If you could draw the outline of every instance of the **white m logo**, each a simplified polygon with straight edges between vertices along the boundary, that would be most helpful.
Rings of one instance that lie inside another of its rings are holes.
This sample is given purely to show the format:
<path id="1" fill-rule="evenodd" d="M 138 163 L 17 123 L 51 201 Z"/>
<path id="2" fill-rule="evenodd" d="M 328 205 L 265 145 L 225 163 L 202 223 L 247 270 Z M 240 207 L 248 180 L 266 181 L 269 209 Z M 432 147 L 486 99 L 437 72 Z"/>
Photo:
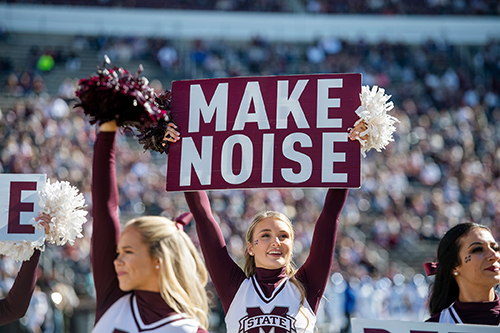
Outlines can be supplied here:
<path id="1" fill-rule="evenodd" d="M 275 329 L 274 327 L 268 332 L 267 333 L 275 333 Z M 259 333 L 266 333 L 264 330 L 261 328 L 259 328 Z"/>

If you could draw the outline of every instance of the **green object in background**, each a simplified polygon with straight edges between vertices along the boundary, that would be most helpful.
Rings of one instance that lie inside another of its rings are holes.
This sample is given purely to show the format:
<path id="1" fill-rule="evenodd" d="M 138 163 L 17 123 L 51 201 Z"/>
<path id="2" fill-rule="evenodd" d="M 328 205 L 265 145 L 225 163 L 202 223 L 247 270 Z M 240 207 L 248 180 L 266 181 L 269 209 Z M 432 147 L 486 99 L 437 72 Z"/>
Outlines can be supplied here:
<path id="1" fill-rule="evenodd" d="M 48 54 L 43 54 L 39 59 L 37 63 L 37 68 L 42 71 L 47 72 L 53 69 L 55 62 L 52 56 Z"/>

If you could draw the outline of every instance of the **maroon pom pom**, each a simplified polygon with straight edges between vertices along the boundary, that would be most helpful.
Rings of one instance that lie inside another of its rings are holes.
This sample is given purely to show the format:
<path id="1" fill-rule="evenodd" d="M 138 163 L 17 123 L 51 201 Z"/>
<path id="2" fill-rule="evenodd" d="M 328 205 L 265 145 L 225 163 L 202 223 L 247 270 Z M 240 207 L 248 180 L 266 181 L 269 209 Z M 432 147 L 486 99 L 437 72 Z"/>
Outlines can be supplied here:
<path id="1" fill-rule="evenodd" d="M 166 90 L 163 94 L 156 96 L 155 103 L 158 108 L 165 112 L 165 116 L 154 123 L 138 128 L 138 134 L 137 134 L 139 141 L 143 146 L 145 150 L 152 150 L 160 153 L 164 153 L 168 154 L 169 146 L 170 142 L 164 139 L 168 124 L 173 121 L 170 117 L 170 105 L 172 96 L 170 91 Z"/>
<path id="2" fill-rule="evenodd" d="M 74 107 L 82 107 L 86 115 L 90 116 L 90 120 L 91 124 L 97 123 L 103 123 L 112 120 L 116 120 L 118 126 L 131 127 L 137 127 L 148 126 L 155 123 L 166 116 L 166 111 L 161 109 L 156 105 L 154 89 L 150 87 L 147 79 L 139 76 L 142 69 L 142 64 L 135 76 L 131 75 L 126 69 L 117 67 L 113 65 L 110 69 L 105 68 L 107 64 L 111 64 L 107 55 L 102 69 L 98 67 L 97 74 L 85 79 L 79 80 L 79 88 L 76 92 L 76 96 L 80 98 L 80 102 Z"/>

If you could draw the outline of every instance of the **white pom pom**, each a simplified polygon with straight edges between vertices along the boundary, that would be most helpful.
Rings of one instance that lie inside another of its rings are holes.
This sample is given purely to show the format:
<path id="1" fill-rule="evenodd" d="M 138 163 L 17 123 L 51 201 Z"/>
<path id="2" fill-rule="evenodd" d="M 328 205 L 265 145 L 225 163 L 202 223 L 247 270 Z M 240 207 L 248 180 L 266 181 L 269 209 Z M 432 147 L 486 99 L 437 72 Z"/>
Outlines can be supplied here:
<path id="1" fill-rule="evenodd" d="M 358 140 L 361 144 L 361 153 L 366 158 L 366 152 L 373 148 L 379 152 L 386 147 L 389 142 L 394 141 L 392 133 L 397 129 L 394 125 L 400 121 L 393 116 L 387 114 L 388 111 L 392 110 L 394 106 L 392 102 L 387 103 L 391 96 L 385 94 L 385 90 L 374 85 L 370 91 L 369 86 L 363 86 L 360 96 L 361 102 L 361 106 L 356 110 L 356 114 L 361 118 L 355 123 L 354 127 L 363 121 L 366 125 L 367 129 L 359 134 Z M 366 135 L 368 136 L 367 140 L 360 139 Z"/>
<path id="2" fill-rule="evenodd" d="M 85 204 L 84 196 L 80 193 L 76 187 L 71 186 L 69 182 L 55 182 L 51 184 L 48 179 L 46 185 L 40 193 L 40 204 L 43 208 L 42 212 L 51 216 L 50 229 L 45 240 L 51 244 L 63 245 L 68 242 L 73 245 L 75 239 L 83 237 L 82 230 L 82 226 L 86 221 L 87 211 L 84 210 Z"/>
<path id="3" fill-rule="evenodd" d="M 45 236 L 39 240 L 34 242 L 24 241 L 4 241 L 0 242 L 0 253 L 13 259 L 17 261 L 26 261 L 30 259 L 33 254 L 35 249 L 44 250 L 44 242 Z"/>

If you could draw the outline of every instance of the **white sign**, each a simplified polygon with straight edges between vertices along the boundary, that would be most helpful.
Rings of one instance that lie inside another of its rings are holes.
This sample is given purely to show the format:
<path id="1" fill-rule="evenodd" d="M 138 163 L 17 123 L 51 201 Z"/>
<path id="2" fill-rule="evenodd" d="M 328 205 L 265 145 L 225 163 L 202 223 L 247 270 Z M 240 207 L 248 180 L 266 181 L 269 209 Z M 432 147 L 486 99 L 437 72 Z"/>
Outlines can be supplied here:
<path id="1" fill-rule="evenodd" d="M 0 241 L 34 241 L 38 240 L 44 236 L 44 230 L 35 229 L 33 225 L 35 221 L 34 219 L 42 209 L 39 205 L 40 198 L 38 192 L 42 190 L 46 182 L 46 174 L 0 174 L 0 214 Z"/>
<path id="2" fill-rule="evenodd" d="M 352 333 L 480 333 L 496 333 L 500 332 L 500 328 L 495 326 L 483 325 L 453 324 L 432 323 L 422 322 L 398 321 L 369 320 L 357 318 L 351 319 Z"/>

